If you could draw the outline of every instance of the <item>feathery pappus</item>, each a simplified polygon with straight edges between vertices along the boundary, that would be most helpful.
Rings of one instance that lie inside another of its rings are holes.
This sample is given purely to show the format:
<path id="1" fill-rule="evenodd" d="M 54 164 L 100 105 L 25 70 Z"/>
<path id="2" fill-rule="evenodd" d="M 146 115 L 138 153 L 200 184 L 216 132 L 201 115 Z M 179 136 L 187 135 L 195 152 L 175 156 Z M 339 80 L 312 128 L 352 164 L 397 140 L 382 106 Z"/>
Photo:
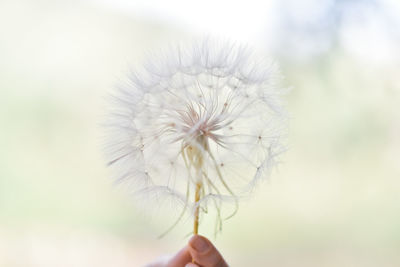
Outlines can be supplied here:
<path id="1" fill-rule="evenodd" d="M 149 195 L 166 196 L 176 198 L 182 205 L 178 222 L 187 211 L 194 217 L 194 234 L 198 232 L 199 219 L 208 208 L 215 207 L 217 212 L 216 230 L 221 229 L 222 221 L 236 212 L 240 197 L 249 195 L 259 180 L 268 176 L 279 156 L 285 149 L 284 143 L 286 131 L 287 118 L 282 99 L 287 90 L 281 86 L 282 77 L 276 65 L 255 55 L 249 48 L 230 43 L 221 44 L 216 41 L 205 40 L 188 46 L 177 46 L 147 61 L 140 70 L 131 71 L 125 83 L 118 88 L 112 97 L 108 119 L 105 124 L 107 135 L 105 147 L 109 166 L 116 182 L 127 185 L 135 195 Z M 222 216 L 221 208 L 225 201 L 233 203 L 235 207 L 229 216 Z"/>

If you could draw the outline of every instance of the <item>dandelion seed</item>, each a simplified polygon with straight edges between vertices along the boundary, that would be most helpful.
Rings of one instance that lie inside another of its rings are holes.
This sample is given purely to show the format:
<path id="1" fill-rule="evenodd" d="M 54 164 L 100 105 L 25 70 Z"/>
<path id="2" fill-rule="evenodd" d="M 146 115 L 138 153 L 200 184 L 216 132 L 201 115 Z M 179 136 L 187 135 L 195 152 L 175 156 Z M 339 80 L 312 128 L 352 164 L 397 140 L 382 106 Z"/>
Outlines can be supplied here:
<path id="1" fill-rule="evenodd" d="M 116 182 L 129 185 L 136 194 L 174 197 L 183 204 L 177 223 L 187 211 L 193 213 L 194 221 L 193 233 L 197 234 L 200 216 L 211 204 L 217 210 L 216 231 L 220 230 L 223 220 L 234 215 L 237 209 L 239 197 L 250 192 L 260 179 L 267 177 L 277 158 L 284 151 L 283 140 L 286 119 L 281 97 L 287 91 L 279 86 L 280 74 L 275 64 L 268 64 L 251 54 L 249 49 L 231 44 L 219 45 L 215 42 L 207 40 L 187 49 L 181 46 L 172 49 L 164 56 L 151 60 L 145 64 L 143 70 L 130 73 L 126 84 L 118 89 L 113 98 L 109 119 L 106 125 L 108 134 L 106 145 L 108 164 L 113 169 Z M 234 201 L 235 209 L 228 217 L 222 217 L 221 206 L 227 201 Z"/>

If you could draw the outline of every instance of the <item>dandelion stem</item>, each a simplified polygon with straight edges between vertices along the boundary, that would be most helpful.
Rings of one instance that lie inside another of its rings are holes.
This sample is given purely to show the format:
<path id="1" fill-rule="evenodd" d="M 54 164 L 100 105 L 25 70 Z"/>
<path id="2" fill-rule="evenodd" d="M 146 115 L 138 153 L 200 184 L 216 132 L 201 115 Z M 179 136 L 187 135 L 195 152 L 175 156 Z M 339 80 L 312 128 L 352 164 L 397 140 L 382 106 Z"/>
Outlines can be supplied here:
<path id="1" fill-rule="evenodd" d="M 195 199 L 195 205 L 194 222 L 194 227 L 193 234 L 197 235 L 198 234 L 199 220 L 200 207 L 199 204 L 201 189 L 202 185 L 201 182 L 199 182 L 196 184 Z"/>

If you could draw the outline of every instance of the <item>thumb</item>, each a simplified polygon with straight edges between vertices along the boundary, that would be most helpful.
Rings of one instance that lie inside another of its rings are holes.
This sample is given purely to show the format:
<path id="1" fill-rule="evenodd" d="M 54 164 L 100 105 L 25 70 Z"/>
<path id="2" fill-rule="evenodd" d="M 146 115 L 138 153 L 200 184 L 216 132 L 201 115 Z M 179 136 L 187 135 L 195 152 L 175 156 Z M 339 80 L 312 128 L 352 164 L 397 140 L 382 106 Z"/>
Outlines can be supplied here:
<path id="1" fill-rule="evenodd" d="M 211 242 L 206 238 L 202 236 L 198 235 L 194 235 L 189 241 L 188 248 L 191 255 L 196 264 L 205 267 L 229 267 L 225 261 L 221 255 Z"/>

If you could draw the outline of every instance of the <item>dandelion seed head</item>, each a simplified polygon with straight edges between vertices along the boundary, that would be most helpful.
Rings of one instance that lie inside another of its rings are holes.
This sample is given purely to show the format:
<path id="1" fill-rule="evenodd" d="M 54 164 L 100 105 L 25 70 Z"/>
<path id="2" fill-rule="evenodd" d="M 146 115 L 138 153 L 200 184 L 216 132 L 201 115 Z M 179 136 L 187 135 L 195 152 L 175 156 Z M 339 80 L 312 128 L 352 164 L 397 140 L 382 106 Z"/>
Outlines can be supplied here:
<path id="1" fill-rule="evenodd" d="M 280 154 L 284 151 L 284 138 L 286 126 L 286 114 L 281 96 L 287 91 L 279 85 L 282 78 L 276 64 L 262 60 L 245 47 L 228 43 L 222 45 L 209 39 L 189 46 L 179 45 L 147 61 L 140 70 L 131 71 L 126 80 L 113 95 L 110 107 L 110 114 L 106 123 L 107 138 L 105 147 L 109 166 L 112 170 L 115 181 L 127 185 L 135 194 L 148 196 L 152 194 L 174 196 L 190 210 L 200 204 L 205 208 L 213 202 L 219 210 L 221 203 L 227 200 L 235 199 L 245 192 L 250 192 L 257 182 L 268 175 Z M 189 197 L 191 190 L 198 183 L 202 184 L 202 200 L 194 204 Z"/>

